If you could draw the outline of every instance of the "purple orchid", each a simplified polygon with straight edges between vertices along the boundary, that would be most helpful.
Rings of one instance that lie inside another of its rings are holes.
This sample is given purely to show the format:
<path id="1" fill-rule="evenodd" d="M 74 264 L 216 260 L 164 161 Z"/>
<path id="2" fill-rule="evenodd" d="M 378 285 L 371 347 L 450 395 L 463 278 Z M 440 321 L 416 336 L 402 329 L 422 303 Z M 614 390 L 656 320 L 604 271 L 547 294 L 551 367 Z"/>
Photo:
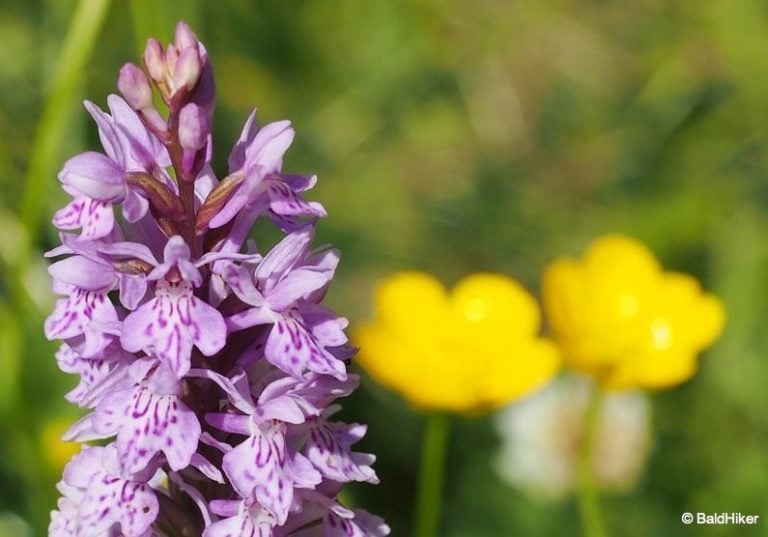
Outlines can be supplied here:
<path id="1" fill-rule="evenodd" d="M 311 227 L 305 227 L 286 236 L 263 260 L 252 275 L 242 268 L 238 271 L 228 264 L 223 276 L 241 300 L 252 307 L 234 315 L 228 321 L 229 330 L 235 331 L 258 325 L 273 324 L 266 343 L 265 359 L 290 375 L 301 377 L 304 371 L 332 375 L 342 380 L 346 377 L 346 366 L 334 353 L 332 349 L 343 346 L 349 341 L 343 331 L 348 323 L 317 304 L 333 276 L 338 260 L 338 251 L 325 249 L 310 255 L 309 248 L 313 234 Z"/>
<path id="2" fill-rule="evenodd" d="M 385 536 L 390 530 L 380 518 L 343 507 L 336 498 L 346 482 L 377 483 L 372 455 L 352 451 L 352 445 L 364 437 L 366 426 L 332 421 L 336 400 L 351 394 L 360 380 L 346 371 L 353 351 L 344 332 L 348 322 L 321 304 L 340 258 L 336 249 L 311 249 L 316 221 L 326 213 L 320 204 L 303 199 L 317 178 L 282 173 L 282 160 L 295 135 L 287 120 L 258 127 L 252 112 L 229 158 L 228 174 L 220 180 L 212 168 L 211 121 L 215 98 L 213 75 L 206 49 L 183 22 L 178 24 L 174 42 L 166 47 L 150 39 L 144 55 L 144 69 L 129 63 L 121 69 L 117 84 L 122 97 L 108 97 L 109 114 L 88 101 L 85 106 L 97 125 L 103 152 L 86 152 L 67 161 L 58 177 L 72 200 L 53 217 L 63 243 L 46 255 L 56 258 L 49 268 L 59 300 L 45 324 L 46 337 L 62 341 L 56 359 L 61 371 L 79 376 L 79 383 L 65 398 L 88 412 L 65 433 L 65 440 L 103 443 L 86 447 L 70 461 L 58 486 L 62 496 L 50 520 L 49 535 L 59 537 L 171 537 L 197 534 L 206 537 Z M 276 246 L 262 256 L 247 239 L 254 222 L 265 216 L 286 234 Z M 165 117 L 154 107 L 153 91 L 157 91 L 169 110 Z"/>
<path id="3" fill-rule="evenodd" d="M 74 457 L 67 465 L 59 489 L 63 496 L 59 501 L 59 511 L 54 511 L 48 535 L 54 537 L 118 535 L 128 537 L 145 537 L 152 534 L 151 527 L 159 514 L 159 503 L 157 493 L 149 483 L 158 468 L 122 478 L 116 470 L 117 456 L 113 446 L 103 447 L 88 447 Z"/>

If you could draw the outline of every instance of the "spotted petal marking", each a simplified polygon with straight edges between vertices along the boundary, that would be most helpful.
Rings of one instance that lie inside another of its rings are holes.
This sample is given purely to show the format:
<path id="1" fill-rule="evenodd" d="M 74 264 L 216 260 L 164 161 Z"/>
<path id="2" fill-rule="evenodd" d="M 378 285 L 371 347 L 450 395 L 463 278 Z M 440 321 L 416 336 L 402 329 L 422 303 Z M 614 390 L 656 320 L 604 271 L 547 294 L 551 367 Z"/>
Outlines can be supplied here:
<path id="1" fill-rule="evenodd" d="M 115 221 L 113 209 L 110 202 L 99 201 L 83 196 L 78 196 L 54 214 L 53 223 L 57 228 L 64 230 L 81 229 L 80 240 L 95 240 L 106 236 L 113 230 Z"/>
<path id="2" fill-rule="evenodd" d="M 92 349 L 103 349 L 110 341 L 108 336 L 99 330 L 89 331 L 85 329 L 93 321 L 104 323 L 118 322 L 116 310 L 104 291 L 94 292 L 72 287 L 71 294 L 66 298 L 59 299 L 52 314 L 47 318 L 44 325 L 46 337 L 50 340 L 56 339 L 69 340 L 83 336 L 88 339 L 87 346 Z"/>
<path id="3" fill-rule="evenodd" d="M 340 380 L 346 379 L 347 375 L 344 363 L 323 348 L 319 346 L 314 338 L 301 322 L 291 317 L 283 317 L 275 323 L 268 338 L 265 350 L 265 356 L 268 361 L 280 369 L 296 378 L 302 378 L 307 370 L 317 373 L 332 376 Z"/>
<path id="4" fill-rule="evenodd" d="M 155 454 L 162 451 L 165 455 L 171 470 L 176 471 L 186 468 L 197 449 L 201 431 L 201 427 L 194 413 L 175 395 L 158 395 L 153 393 L 146 386 L 140 385 L 133 388 L 116 393 L 106 399 L 98 406 L 94 416 L 94 430 L 100 434 L 117 434 L 116 446 L 120 468 L 123 475 L 129 475 L 145 469 Z"/>
<path id="5" fill-rule="evenodd" d="M 94 408 L 108 393 L 112 393 L 116 389 L 121 389 L 125 387 L 126 383 L 130 383 L 127 364 L 125 362 L 105 360 L 83 360 L 83 365 L 80 371 L 81 380 L 77 387 L 65 395 L 67 400 L 83 408 Z"/>
<path id="6" fill-rule="evenodd" d="M 127 316 L 124 322 L 121 343 L 124 349 L 130 352 L 142 350 L 156 357 L 170 366 L 177 378 L 183 377 L 190 368 L 190 359 L 193 344 L 205 355 L 210 356 L 222 349 L 226 339 L 226 327 L 222 315 L 214 308 L 193 295 L 192 284 L 186 281 L 172 284 L 161 278 L 157 283 L 154 298 Z"/>
<path id="7" fill-rule="evenodd" d="M 141 537 L 148 529 L 157 516 L 159 509 L 157 497 L 151 487 L 145 483 L 129 481 L 115 476 L 110 476 L 103 472 L 98 474 L 89 486 L 79 510 L 80 525 L 87 531 L 81 531 L 79 535 L 100 535 L 105 532 L 114 524 L 119 524 L 123 535 L 127 537 Z"/>
<path id="8" fill-rule="evenodd" d="M 269 185 L 266 191 L 266 201 L 269 208 L 274 214 L 282 217 L 303 216 L 311 216 L 321 218 L 327 216 L 327 213 L 322 205 L 317 202 L 308 202 L 299 195 L 287 184 L 281 180 L 270 179 L 268 182 Z"/>
<path id="9" fill-rule="evenodd" d="M 159 510 L 158 500 L 152 488 L 144 481 L 130 478 L 126 479 L 112 474 L 106 467 L 110 466 L 109 460 L 115 457 L 113 446 L 87 448 L 72 459 L 65 469 L 64 475 L 63 492 L 78 507 L 75 521 L 77 537 L 111 535 L 118 534 L 127 537 L 143 537 L 157 517 Z"/>
<path id="10" fill-rule="evenodd" d="M 310 470 L 311 476 L 305 470 L 305 457 L 288 449 L 285 440 L 285 424 L 276 421 L 254 426 L 250 437 L 224 456 L 222 468 L 241 497 L 254 499 L 276 516 L 278 525 L 285 524 L 294 496 L 294 486 L 311 486 L 320 482 L 321 477 L 318 472 Z M 295 459 L 300 459 L 299 464 L 300 472 L 294 471 Z"/>
<path id="11" fill-rule="evenodd" d="M 317 420 L 310 425 L 305 451 L 306 455 L 313 464 L 326 478 L 339 482 L 348 482 L 352 481 L 378 483 L 378 478 L 370 465 L 375 461 L 375 457 L 369 454 L 353 452 L 350 446 L 358 441 L 364 436 L 366 429 L 365 425 L 356 424 L 330 423 L 323 420 Z"/>

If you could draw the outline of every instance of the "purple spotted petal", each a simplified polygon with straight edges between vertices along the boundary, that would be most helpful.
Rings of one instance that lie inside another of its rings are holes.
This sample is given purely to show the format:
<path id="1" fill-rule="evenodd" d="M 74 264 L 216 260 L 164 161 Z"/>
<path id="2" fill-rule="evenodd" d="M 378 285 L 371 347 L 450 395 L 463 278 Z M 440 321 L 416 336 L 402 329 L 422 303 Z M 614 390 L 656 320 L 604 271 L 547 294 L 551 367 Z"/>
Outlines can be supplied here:
<path id="1" fill-rule="evenodd" d="M 284 174 L 277 174 L 285 184 L 289 186 L 294 192 L 303 192 L 313 188 L 316 184 L 318 179 L 316 175 L 304 175 Z"/>
<path id="2" fill-rule="evenodd" d="M 205 356 L 210 356 L 222 349 L 226 339 L 226 328 L 223 317 L 218 311 L 193 295 L 192 286 L 189 282 L 170 283 L 165 280 L 158 280 L 154 298 L 127 316 L 124 321 L 121 342 L 124 349 L 130 352 L 145 351 L 169 365 L 179 379 L 190 369 L 190 356 L 194 344 Z"/>
<path id="3" fill-rule="evenodd" d="M 48 528 L 48 537 L 78 537 L 77 504 L 71 498 L 63 497 L 57 501 L 57 510 L 51 511 L 51 521 Z"/>
<path id="4" fill-rule="evenodd" d="M 272 176 L 277 178 L 268 181 L 268 185 L 264 194 L 266 204 L 273 214 L 284 217 L 305 216 L 320 218 L 327 216 L 325 208 L 319 202 L 309 202 L 305 200 L 277 176 Z"/>
<path id="5" fill-rule="evenodd" d="M 305 454 L 314 465 L 326 478 L 339 482 L 348 482 L 352 481 L 378 483 L 378 479 L 371 466 L 376 458 L 372 455 L 353 452 L 350 447 L 364 436 L 367 427 L 357 424 L 350 425 L 339 423 L 330 423 L 323 420 L 317 420 L 310 424 L 308 438 L 305 447 Z"/>
<path id="6" fill-rule="evenodd" d="M 76 373 L 80 375 L 80 381 L 77 387 L 66 394 L 67 400 L 83 408 L 93 408 L 109 393 L 129 387 L 131 383 L 128 373 L 128 362 L 119 353 L 104 359 L 84 359 L 64 343 L 57 353 L 57 361 L 61 370 L 70 373 Z"/>
<path id="7" fill-rule="evenodd" d="M 304 372 L 308 370 L 316 373 L 334 376 L 340 380 L 346 379 L 346 367 L 343 363 L 323 348 L 319 346 L 309 331 L 296 319 L 289 317 L 276 322 L 269 335 L 265 351 L 265 356 L 268 361 L 283 371 L 297 378 L 303 377 Z"/>
<path id="8" fill-rule="evenodd" d="M 125 479 L 112 473 L 108 470 L 113 464 L 116 454 L 113 446 L 87 448 L 71 460 L 65 469 L 63 482 L 68 486 L 69 498 L 76 506 L 76 519 L 73 524 L 77 529 L 77 536 L 122 535 L 126 537 L 143 537 L 158 515 L 159 506 L 156 494 L 146 482 L 133 477 Z M 112 533 L 116 529 L 121 533 Z"/>
<path id="9" fill-rule="evenodd" d="M 294 486 L 311 486 L 320 482 L 320 474 L 315 471 L 308 471 L 305 467 L 294 469 L 294 461 L 298 456 L 285 442 L 285 426 L 277 422 L 270 422 L 253 428 L 252 436 L 224 456 L 222 467 L 238 494 L 245 498 L 253 498 L 275 515 L 279 525 L 284 524 L 294 497 Z"/>
<path id="10" fill-rule="evenodd" d="M 83 196 L 79 196 L 54 214 L 53 222 L 56 227 L 63 230 L 70 230 L 81 229 L 81 240 L 95 240 L 109 235 L 114 226 L 114 214 L 111 203 L 94 200 Z"/>
<path id="11" fill-rule="evenodd" d="M 157 395 L 145 386 L 140 385 L 114 394 L 106 399 L 97 407 L 93 422 L 95 432 L 106 435 L 117 434 L 116 446 L 119 457 L 120 468 L 123 475 L 130 475 L 146 468 L 153 456 L 162 450 L 172 471 L 178 471 L 188 466 L 192 457 L 196 450 L 201 432 L 201 427 L 194 413 L 175 395 Z"/>
<path id="12" fill-rule="evenodd" d="M 86 530 L 81 535 L 99 535 L 116 524 L 120 527 L 121 535 L 128 537 L 142 537 L 157 517 L 159 510 L 158 498 L 150 486 L 145 483 L 130 481 L 104 474 L 99 476 L 89 485 L 78 513 L 80 525 Z"/>
<path id="13" fill-rule="evenodd" d="M 346 318 L 339 317 L 329 309 L 323 306 L 315 304 L 301 304 L 298 309 L 305 324 L 319 344 L 325 347 L 337 347 L 348 343 L 348 338 L 344 331 L 347 327 L 349 323 Z"/>
<path id="14" fill-rule="evenodd" d="M 47 318 L 44 325 L 46 337 L 50 340 L 56 339 L 67 340 L 86 335 L 86 326 L 93 321 L 109 322 L 118 320 L 116 311 L 105 292 L 92 292 L 77 288 L 73 288 L 68 298 L 59 299 L 52 314 Z M 109 338 L 102 334 L 92 334 L 93 338 L 108 342 Z"/>
<path id="15" fill-rule="evenodd" d="M 60 370 L 66 373 L 79 373 L 82 367 L 84 361 L 78 353 L 73 350 L 70 346 L 65 343 L 63 343 L 57 351 L 55 357 Z"/>

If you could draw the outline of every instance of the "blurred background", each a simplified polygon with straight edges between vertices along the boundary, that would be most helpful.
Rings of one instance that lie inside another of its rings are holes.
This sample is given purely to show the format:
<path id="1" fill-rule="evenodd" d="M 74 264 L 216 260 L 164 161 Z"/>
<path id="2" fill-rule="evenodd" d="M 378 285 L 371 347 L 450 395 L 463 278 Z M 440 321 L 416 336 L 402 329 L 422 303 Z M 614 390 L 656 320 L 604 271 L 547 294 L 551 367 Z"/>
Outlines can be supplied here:
<path id="1" fill-rule="evenodd" d="M 768 213 L 768 6 L 763 0 L 584 0 L 242 1 L 85 0 L 81 18 L 105 16 L 89 47 L 87 32 L 76 32 L 79 43 L 63 44 L 77 1 L 0 1 L 0 537 L 43 535 L 57 495 L 53 486 L 73 448 L 56 440 L 78 414 L 62 397 L 76 381 L 55 369 L 54 346 L 43 338 L 42 322 L 54 304 L 41 253 L 57 243 L 49 217 L 66 200 L 54 177 L 64 160 L 78 151 L 98 148 L 96 129 L 79 103 L 86 97 L 103 107 L 122 63 L 137 60 L 149 34 L 168 42 L 176 19 L 186 19 L 209 49 L 220 93 L 215 116 L 216 170 L 224 171 L 227 153 L 251 107 L 258 106 L 261 121 L 291 118 L 298 133 L 284 169 L 318 173 L 320 181 L 309 197 L 324 204 L 330 216 L 319 225 L 319 240 L 339 246 L 344 256 L 328 302 L 353 322 L 369 318 L 374 281 L 399 269 L 425 269 L 451 285 L 470 271 L 498 271 L 517 278 L 537 294 L 541 270 L 556 256 L 579 254 L 592 239 L 606 232 L 620 231 L 647 242 L 667 268 L 690 272 L 724 301 L 729 317 L 724 337 L 702 359 L 699 374 L 679 388 L 652 395 L 650 457 L 634 489 L 603 497 L 608 526 L 616 536 L 768 535 L 768 319 Z M 452 431 L 442 535 L 447 537 L 568 536 L 580 534 L 576 504 L 570 496 L 544 502 L 506 483 L 495 470 L 501 441 L 492 416 L 459 419 Z M 371 424 L 360 450 L 376 452 L 381 486 L 352 486 L 347 500 L 386 517 L 396 536 L 409 534 L 423 418 L 368 379 L 346 403 L 341 418 Z M 682 526 L 683 511 L 740 512 L 764 517 L 756 527 Z M 53 79 L 63 89 L 48 97 Z"/>

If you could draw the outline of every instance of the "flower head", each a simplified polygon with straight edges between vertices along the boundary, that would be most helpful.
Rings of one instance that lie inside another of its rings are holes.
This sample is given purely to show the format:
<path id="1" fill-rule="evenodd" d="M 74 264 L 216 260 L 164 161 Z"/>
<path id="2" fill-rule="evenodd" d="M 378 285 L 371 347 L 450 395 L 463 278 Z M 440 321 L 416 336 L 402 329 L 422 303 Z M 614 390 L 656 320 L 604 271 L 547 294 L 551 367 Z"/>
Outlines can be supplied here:
<path id="1" fill-rule="evenodd" d="M 212 168 L 211 117 L 215 96 L 212 71 L 205 48 L 184 23 L 178 24 L 174 42 L 165 48 L 150 39 L 143 59 L 147 73 L 131 63 L 121 69 L 117 85 L 124 98 L 109 96 L 110 115 L 89 102 L 85 105 L 97 124 L 104 153 L 88 152 L 69 159 L 58 178 L 73 199 L 53 217 L 63 244 L 47 254 L 58 259 L 49 268 L 55 292 L 61 296 L 45 324 L 46 337 L 63 341 L 55 359 L 62 371 L 80 376 L 78 385 L 65 398 L 90 412 L 64 432 L 65 441 L 105 441 L 103 446 L 85 448 L 67 464 L 59 489 L 62 494 L 48 530 L 54 537 L 154 537 L 172 525 L 180 535 L 289 537 L 295 535 L 383 537 L 390 531 L 380 519 L 341 506 L 336 499 L 345 482 L 377 482 L 372 455 L 351 448 L 365 435 L 365 426 L 334 421 L 335 399 L 351 394 L 359 380 L 346 369 L 353 352 L 344 333 L 348 321 L 321 304 L 340 257 L 336 249 L 311 250 L 315 222 L 326 213 L 319 203 L 305 201 L 302 194 L 314 185 L 316 177 L 282 174 L 282 157 L 294 137 L 287 120 L 256 129 L 253 113 L 232 153 L 229 173 L 220 180 Z M 263 255 L 244 245 L 255 220 L 270 218 L 287 236 Z M 167 105 L 167 118 L 153 106 L 153 86 Z"/>
<path id="2" fill-rule="evenodd" d="M 558 352 L 552 343 L 537 336 L 540 323 L 539 310 L 533 298 L 514 280 L 496 274 L 474 274 L 463 279 L 450 293 L 431 275 L 415 272 L 404 272 L 387 279 L 378 286 L 375 297 L 375 320 L 357 329 L 356 340 L 361 346 L 360 363 L 378 381 L 401 394 L 416 407 L 427 410 L 448 410 L 458 412 L 469 412 L 493 409 L 532 392 L 552 378 L 560 368 Z"/>
<path id="3" fill-rule="evenodd" d="M 715 296 L 704 292 L 693 277 L 680 273 L 663 271 L 650 250 L 638 241 L 619 235 L 609 235 L 594 241 L 580 261 L 568 258 L 555 261 L 544 271 L 543 294 L 545 309 L 554 336 L 563 351 L 564 360 L 576 369 L 596 375 L 607 388 L 647 387 L 652 388 L 671 386 L 687 380 L 696 371 L 698 354 L 716 340 L 722 330 L 725 316 L 722 304 Z"/>

